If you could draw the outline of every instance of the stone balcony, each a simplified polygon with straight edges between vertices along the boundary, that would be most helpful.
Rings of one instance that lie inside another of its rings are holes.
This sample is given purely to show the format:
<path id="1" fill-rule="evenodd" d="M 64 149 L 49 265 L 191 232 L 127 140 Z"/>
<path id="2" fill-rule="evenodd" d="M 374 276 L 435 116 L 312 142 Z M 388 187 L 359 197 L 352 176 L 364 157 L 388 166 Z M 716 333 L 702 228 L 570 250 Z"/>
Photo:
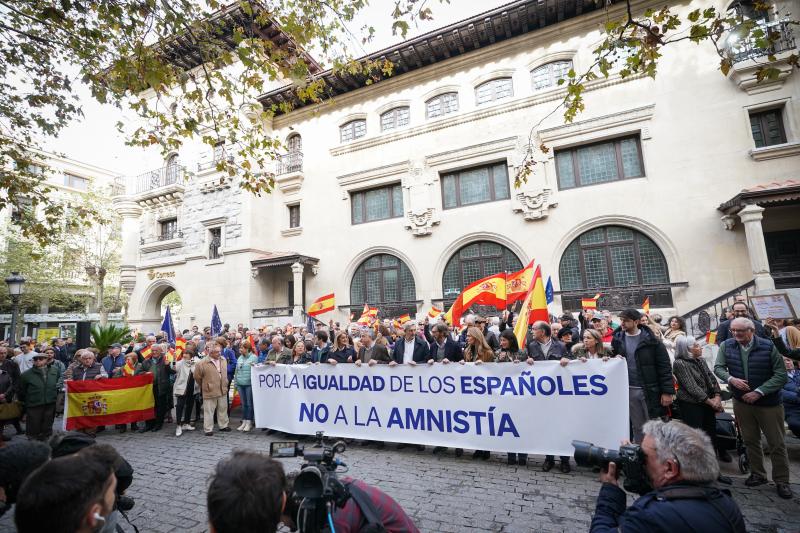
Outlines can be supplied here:
<path id="1" fill-rule="evenodd" d="M 277 156 L 275 163 L 275 175 L 274 179 L 277 187 L 285 194 L 291 194 L 299 192 L 304 180 L 303 163 L 303 153 L 299 151 L 295 151 Z"/>
<path id="2" fill-rule="evenodd" d="M 758 46 L 756 39 L 751 36 L 737 40 L 735 34 L 729 37 L 727 52 L 732 64 L 729 75 L 739 88 L 752 95 L 778 89 L 782 86 L 786 78 L 791 74 L 793 69 L 792 58 L 797 52 L 796 44 L 789 21 L 782 20 L 758 23 L 753 30 L 763 30 L 766 39 L 771 43 L 767 48 Z M 759 81 L 759 72 L 765 67 L 777 69 L 777 75 L 764 78 Z"/>
<path id="3" fill-rule="evenodd" d="M 130 196 L 143 207 L 156 205 L 165 202 L 179 201 L 182 199 L 188 174 L 184 166 L 173 164 L 146 172 L 130 178 L 127 189 Z"/>

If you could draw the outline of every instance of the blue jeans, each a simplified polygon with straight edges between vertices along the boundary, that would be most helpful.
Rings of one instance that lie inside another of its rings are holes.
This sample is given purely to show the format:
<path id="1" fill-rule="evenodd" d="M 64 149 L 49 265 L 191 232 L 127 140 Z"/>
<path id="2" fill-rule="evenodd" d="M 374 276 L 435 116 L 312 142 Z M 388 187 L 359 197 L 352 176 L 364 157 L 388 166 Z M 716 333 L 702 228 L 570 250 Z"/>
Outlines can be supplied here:
<path id="1" fill-rule="evenodd" d="M 254 413 L 253 402 L 252 385 L 237 385 L 237 386 L 242 404 L 243 414 L 242 420 L 247 420 L 254 421 Z"/>

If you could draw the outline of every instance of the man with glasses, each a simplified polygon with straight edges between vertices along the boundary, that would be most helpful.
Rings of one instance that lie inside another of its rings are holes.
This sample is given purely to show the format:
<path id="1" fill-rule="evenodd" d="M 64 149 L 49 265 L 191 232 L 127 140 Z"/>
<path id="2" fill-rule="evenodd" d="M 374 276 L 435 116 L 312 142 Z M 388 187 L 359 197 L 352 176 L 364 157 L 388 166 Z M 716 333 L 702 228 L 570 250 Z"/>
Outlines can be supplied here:
<path id="1" fill-rule="evenodd" d="M 762 431 L 771 450 L 772 476 L 779 496 L 786 499 L 793 498 L 789 482 L 789 463 L 785 443 L 784 410 L 779 393 L 787 380 L 787 372 L 782 358 L 771 341 L 755 336 L 755 326 L 751 319 L 740 317 L 731 320 L 730 331 L 734 336 L 720 345 L 714 369 L 716 376 L 728 384 L 733 394 L 734 413 L 742 434 L 751 468 L 751 475 L 745 482 L 746 486 L 753 487 L 767 483 L 761 440 Z"/>
<path id="2" fill-rule="evenodd" d="M 716 342 L 719 346 L 726 340 L 731 338 L 730 327 L 732 320 L 736 318 L 747 318 L 751 320 L 754 325 L 754 331 L 756 336 L 761 338 L 768 339 L 769 337 L 764 328 L 761 322 L 754 319 L 747 304 L 743 302 L 737 301 L 732 307 L 733 319 L 725 321 L 720 324 L 717 330 Z"/>

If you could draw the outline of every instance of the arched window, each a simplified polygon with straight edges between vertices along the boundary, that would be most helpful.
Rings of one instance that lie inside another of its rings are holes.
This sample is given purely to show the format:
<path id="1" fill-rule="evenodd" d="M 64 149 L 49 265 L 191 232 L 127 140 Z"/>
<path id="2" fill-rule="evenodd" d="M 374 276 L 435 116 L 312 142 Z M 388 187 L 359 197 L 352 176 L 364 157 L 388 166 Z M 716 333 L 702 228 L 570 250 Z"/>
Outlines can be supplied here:
<path id="1" fill-rule="evenodd" d="M 567 78 L 567 74 L 572 68 L 572 60 L 563 60 L 549 63 L 536 68 L 531 73 L 532 82 L 534 90 L 539 90 L 551 87 L 558 86 L 558 80 Z"/>
<path id="2" fill-rule="evenodd" d="M 520 260 L 511 250 L 500 244 L 488 241 L 480 241 L 464 246 L 450 258 L 444 270 L 442 283 L 443 287 L 443 297 L 447 305 L 455 299 L 464 287 L 481 278 L 501 272 L 514 272 L 523 268 Z"/>
<path id="3" fill-rule="evenodd" d="M 580 298 L 591 296 L 595 292 L 610 295 L 624 295 L 608 301 L 619 302 L 615 305 L 601 302 L 603 307 L 640 307 L 645 297 L 650 296 L 652 305 L 672 305 L 667 263 L 660 249 L 650 238 L 633 229 L 617 226 L 603 226 L 583 233 L 569 245 L 562 256 L 559 268 L 560 288 L 562 292 L 562 303 L 565 309 L 580 308 Z M 661 288 L 652 289 L 660 284 Z"/>
<path id="4" fill-rule="evenodd" d="M 416 290 L 413 275 L 405 263 L 396 256 L 388 254 L 378 254 L 370 257 L 360 264 L 353 276 L 350 289 L 350 302 L 353 310 L 357 316 L 364 303 L 374 306 L 378 306 L 383 316 L 398 316 L 407 312 L 416 313 Z M 400 309 L 405 309 L 403 313 L 399 313 Z"/>
<path id="5" fill-rule="evenodd" d="M 487 81 L 479 85 L 475 88 L 476 98 L 476 104 L 479 105 L 513 96 L 513 83 L 511 77 L 494 79 Z"/>
<path id="6" fill-rule="evenodd" d="M 287 138 L 287 147 L 289 153 L 298 153 L 302 152 L 302 139 L 300 134 L 294 133 Z"/>
<path id="7" fill-rule="evenodd" d="M 340 142 L 347 142 L 366 136 L 366 120 L 362 119 L 357 119 L 340 126 Z"/>
<path id="8" fill-rule="evenodd" d="M 174 153 L 168 156 L 165 163 L 164 177 L 163 178 L 164 183 L 161 183 L 161 177 L 156 171 L 151 178 L 151 181 L 155 180 L 155 182 L 151 184 L 152 188 L 165 185 L 176 183 L 180 172 L 179 159 L 178 154 Z"/>
<path id="9" fill-rule="evenodd" d="M 410 110 L 408 106 L 401 106 L 389 110 L 381 114 L 380 118 L 381 126 L 381 131 L 387 131 L 407 126 L 409 123 Z"/>
<path id="10" fill-rule="evenodd" d="M 766 22 L 769 21 L 769 11 L 762 9 L 766 4 L 759 2 L 755 2 L 751 0 L 736 0 L 729 5 L 727 9 L 728 15 L 732 14 L 744 18 L 742 19 L 758 20 Z"/>
<path id="11" fill-rule="evenodd" d="M 426 103 L 426 118 L 433 118 L 453 113 L 458 111 L 458 94 L 455 92 L 451 92 L 438 95 L 430 99 Z"/>

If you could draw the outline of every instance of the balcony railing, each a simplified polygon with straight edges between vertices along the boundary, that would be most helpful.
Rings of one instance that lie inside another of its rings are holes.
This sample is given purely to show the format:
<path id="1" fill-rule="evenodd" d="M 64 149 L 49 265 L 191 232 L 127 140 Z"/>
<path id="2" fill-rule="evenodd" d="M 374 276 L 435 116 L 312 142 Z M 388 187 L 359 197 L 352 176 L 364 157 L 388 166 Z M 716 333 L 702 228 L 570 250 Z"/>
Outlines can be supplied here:
<path id="1" fill-rule="evenodd" d="M 783 20 L 781 21 L 763 22 L 756 25 L 753 30 L 759 29 L 765 32 L 765 38 L 771 42 L 770 46 L 766 48 L 761 48 L 757 46 L 756 39 L 751 36 L 741 40 L 734 42 L 729 41 L 729 52 L 732 57 L 733 62 L 736 63 L 761 57 L 773 55 L 786 51 L 791 50 L 795 48 L 795 42 L 791 28 L 788 21 Z"/>
<path id="2" fill-rule="evenodd" d="M 618 311 L 628 308 L 640 308 L 645 299 L 649 298 L 651 307 L 673 307 L 672 287 L 688 287 L 688 282 L 636 285 L 621 287 L 583 289 L 579 291 L 562 291 L 554 293 L 560 295 L 563 309 L 567 311 L 577 311 L 582 308 L 581 299 L 590 297 L 599 292 L 601 295 L 597 303 L 599 309 L 614 311 Z"/>
<path id="3" fill-rule="evenodd" d="M 280 175 L 295 172 L 302 172 L 303 168 L 303 155 L 301 151 L 297 151 L 279 155 L 276 160 L 276 175 Z"/>
<path id="4" fill-rule="evenodd" d="M 176 230 L 162 233 L 153 237 L 148 238 L 140 237 L 140 245 L 151 244 L 151 243 L 160 242 L 176 239 L 183 239 L 184 236 L 182 231 Z"/>
<path id="5" fill-rule="evenodd" d="M 168 166 L 152 170 L 139 175 L 135 179 L 135 192 L 139 194 L 177 183 L 181 181 L 185 171 L 185 167 L 180 165 L 170 165 Z"/>
<path id="6" fill-rule="evenodd" d="M 732 290 L 694 309 L 683 315 L 683 317 L 686 321 L 687 332 L 695 337 L 699 337 L 711 330 L 716 330 L 720 323 L 726 320 L 726 316 L 725 311 L 735 303 L 738 296 L 744 296 L 747 298 L 755 293 L 755 281 L 752 280 L 747 283 Z"/>

